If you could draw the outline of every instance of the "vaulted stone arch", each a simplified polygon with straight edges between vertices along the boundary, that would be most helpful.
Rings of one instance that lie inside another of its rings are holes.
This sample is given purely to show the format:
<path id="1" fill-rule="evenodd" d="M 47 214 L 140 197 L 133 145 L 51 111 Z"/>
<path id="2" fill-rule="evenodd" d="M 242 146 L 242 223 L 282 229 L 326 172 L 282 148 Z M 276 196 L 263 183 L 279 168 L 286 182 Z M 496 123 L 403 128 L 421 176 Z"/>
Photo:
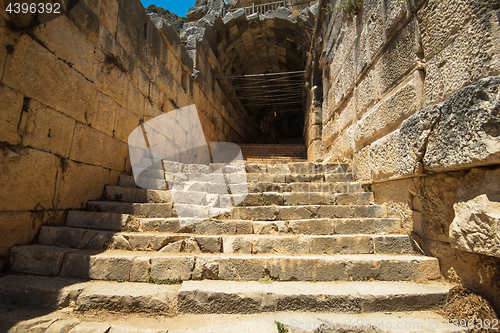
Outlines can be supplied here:
<path id="1" fill-rule="evenodd" d="M 302 141 L 304 124 L 304 99 L 306 95 L 304 73 L 296 74 L 304 71 L 315 18 L 315 7 L 309 7 L 303 10 L 294 18 L 290 9 L 284 7 L 262 14 L 257 13 L 246 15 L 245 10 L 241 8 L 231 11 L 223 17 L 215 0 L 210 5 L 218 8 L 210 10 L 203 18 L 185 25 L 181 37 L 189 48 L 196 52 L 199 43 L 203 40 L 208 44 L 216 59 L 220 72 L 214 75 L 226 92 L 231 92 L 236 101 L 254 121 L 258 129 L 254 142 L 274 143 L 294 138 L 295 142 Z M 252 89 L 248 89 L 249 76 L 270 75 L 261 77 L 259 82 L 263 83 L 260 90 L 256 80 L 250 80 Z M 293 73 L 290 76 L 283 73 Z M 255 91 L 260 91 L 261 96 Z"/>

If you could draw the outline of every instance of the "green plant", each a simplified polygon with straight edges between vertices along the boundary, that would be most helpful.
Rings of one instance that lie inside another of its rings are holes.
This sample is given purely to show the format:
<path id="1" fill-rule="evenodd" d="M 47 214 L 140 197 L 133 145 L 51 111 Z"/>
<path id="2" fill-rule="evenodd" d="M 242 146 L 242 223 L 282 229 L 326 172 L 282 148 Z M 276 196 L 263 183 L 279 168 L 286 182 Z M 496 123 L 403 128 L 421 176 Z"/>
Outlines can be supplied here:
<path id="1" fill-rule="evenodd" d="M 106 281 L 111 281 L 111 280 L 108 275 L 107 277 L 106 275 L 105 280 Z"/>
<path id="2" fill-rule="evenodd" d="M 276 321 L 274 321 L 277 327 L 278 331 L 278 333 L 287 333 L 288 331 L 288 329 L 284 327 L 284 324 L 280 322 L 275 320 Z"/>
<path id="3" fill-rule="evenodd" d="M 114 195 L 114 199 L 112 200 L 117 201 L 121 201 L 122 199 L 122 194 L 115 193 Z"/>
<path id="4" fill-rule="evenodd" d="M 345 13 L 352 15 L 358 14 L 361 11 L 363 3 L 363 0 L 346 0 L 340 5 L 335 7 L 336 10 L 341 10 Z"/>
<path id="5" fill-rule="evenodd" d="M 372 192 L 372 186 L 369 184 L 364 186 L 365 192 Z"/>
<path id="6" fill-rule="evenodd" d="M 260 278 L 258 281 L 259 283 L 264 284 L 269 284 L 273 282 L 273 280 L 268 277 L 263 277 L 265 278 Z"/>
<path id="7" fill-rule="evenodd" d="M 122 283 L 127 281 L 123 278 L 118 278 L 115 280 L 119 283 Z"/>
<path id="8" fill-rule="evenodd" d="M 183 281 L 180 276 L 178 278 L 162 280 L 158 279 L 149 278 L 148 283 L 149 283 L 161 285 L 167 284 L 166 285 L 182 284 Z"/>
<path id="9" fill-rule="evenodd" d="M 329 12 L 333 12 L 334 8 L 332 5 L 333 4 L 328 3 L 325 8 L 324 6 L 323 9 L 324 11 L 325 9 L 325 13 L 328 14 Z"/>
<path id="10" fill-rule="evenodd" d="M 268 201 L 263 197 L 259 199 L 261 199 L 261 205 L 264 206 L 268 205 Z"/>
<path id="11" fill-rule="evenodd" d="M 14 46 L 13 44 L 9 44 L 7 45 L 6 46 L 7 54 L 9 54 L 9 55 L 13 53 L 14 51 Z"/>

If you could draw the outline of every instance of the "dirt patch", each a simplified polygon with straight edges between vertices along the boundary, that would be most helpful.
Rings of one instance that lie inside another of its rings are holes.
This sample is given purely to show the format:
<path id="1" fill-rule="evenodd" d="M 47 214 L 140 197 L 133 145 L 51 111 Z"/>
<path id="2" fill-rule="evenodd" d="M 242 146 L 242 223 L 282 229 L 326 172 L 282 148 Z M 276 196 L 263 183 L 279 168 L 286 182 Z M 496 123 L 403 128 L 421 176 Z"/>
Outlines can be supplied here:
<path id="1" fill-rule="evenodd" d="M 461 286 L 456 286 L 449 291 L 444 309 L 444 316 L 453 323 L 456 319 L 458 321 L 457 325 L 469 328 L 468 332 L 491 332 L 491 328 L 494 322 L 499 323 L 498 317 L 493 308 L 488 301 L 479 295 L 475 294 L 468 289 Z"/>

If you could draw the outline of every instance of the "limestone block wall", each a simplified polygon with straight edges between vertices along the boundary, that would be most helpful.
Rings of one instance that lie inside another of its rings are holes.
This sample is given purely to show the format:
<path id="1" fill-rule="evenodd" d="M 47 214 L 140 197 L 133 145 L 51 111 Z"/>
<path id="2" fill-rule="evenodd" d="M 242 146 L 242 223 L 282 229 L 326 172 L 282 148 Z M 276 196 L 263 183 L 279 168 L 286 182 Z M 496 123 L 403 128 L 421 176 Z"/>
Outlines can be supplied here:
<path id="1" fill-rule="evenodd" d="M 486 297 L 500 311 L 500 262 L 494 252 L 498 245 L 493 237 L 483 249 L 473 250 L 464 245 L 465 239 L 454 239 L 458 233 L 450 229 L 464 204 L 485 194 L 491 202 L 498 202 L 498 187 L 488 185 L 497 177 L 500 163 L 499 118 L 498 110 L 499 100 L 500 46 L 499 1 L 379 0 L 364 0 L 361 12 L 348 14 L 338 9 L 339 1 L 331 1 L 322 9 L 327 12 L 321 32 L 323 45 L 318 63 L 323 79 L 321 140 L 325 150 L 323 160 L 331 162 L 349 162 L 358 180 L 372 186 L 377 204 L 385 204 L 389 215 L 402 218 L 404 227 L 423 251 L 439 258 L 443 274 L 446 278 L 462 283 Z M 476 229 L 463 232 L 487 239 L 489 231 L 479 236 Z"/>
<path id="2" fill-rule="evenodd" d="M 400 1 L 396 0 L 364 0 L 361 12 L 356 15 L 348 15 L 336 9 L 340 1 L 330 1 L 330 13 L 325 21 L 322 66 L 324 80 L 323 89 L 324 95 L 322 123 L 323 129 L 322 138 L 327 150 L 325 158 L 332 160 L 351 160 L 356 168 L 357 175 L 362 181 L 369 182 L 383 180 L 397 174 L 396 170 L 389 165 L 380 165 L 377 161 L 386 159 L 379 146 L 387 146 L 386 141 L 390 141 L 404 120 L 424 107 L 443 101 L 454 92 L 482 78 L 500 73 L 499 51 L 500 45 L 497 11 L 499 1 L 463 1 L 459 0 L 448 2 L 429 0 Z"/>
<path id="3" fill-rule="evenodd" d="M 152 23 L 139 0 L 79 0 L 75 7 L 61 15 L 34 28 L 12 26 L 0 0 L 0 269 L 4 264 L 10 246 L 29 243 L 36 235 L 41 225 L 63 223 L 66 210 L 84 208 L 86 201 L 101 198 L 105 185 L 116 185 L 120 174 L 131 171 L 127 142 L 129 133 L 142 122 L 180 107 L 196 104 L 207 141 L 245 142 L 251 128 L 245 114 L 241 114 L 235 109 L 222 91 L 211 73 L 209 55 L 200 51 L 196 65 L 188 54 L 175 31 L 161 22 Z"/>

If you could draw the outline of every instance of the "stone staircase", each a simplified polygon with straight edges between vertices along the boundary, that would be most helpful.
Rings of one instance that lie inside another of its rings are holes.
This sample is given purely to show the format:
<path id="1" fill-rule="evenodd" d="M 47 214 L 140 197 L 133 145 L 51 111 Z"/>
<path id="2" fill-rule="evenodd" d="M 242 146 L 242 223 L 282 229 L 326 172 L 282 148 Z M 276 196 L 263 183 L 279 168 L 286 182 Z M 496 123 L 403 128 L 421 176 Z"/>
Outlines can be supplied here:
<path id="1" fill-rule="evenodd" d="M 279 162 L 283 163 L 296 162 L 307 162 L 307 150 L 304 144 L 238 144 L 245 160 L 255 162 L 273 164 Z"/>
<path id="2" fill-rule="evenodd" d="M 0 299 L 8 299 L 21 304 L 29 304 L 34 299 L 25 297 L 27 290 L 52 307 L 71 307 L 79 311 L 100 310 L 178 314 L 240 314 L 287 311 L 354 313 L 433 310 L 441 307 L 451 286 L 441 280 L 438 260 L 415 251 L 410 237 L 403 232 L 399 218 L 388 218 L 385 207 L 374 204 L 373 192 L 365 192 L 361 184 L 354 182 L 347 165 L 320 165 L 304 162 L 261 164 L 247 161 L 245 167 L 249 193 L 239 205 L 212 218 L 178 217 L 195 197 L 201 197 L 203 205 L 195 209 L 196 213 L 214 210 L 223 197 L 204 199 L 207 184 L 198 183 L 200 169 L 207 170 L 207 166 L 190 166 L 183 169 L 186 180 L 171 191 L 136 188 L 132 176 L 122 175 L 118 186 L 107 186 L 105 190 L 107 201 L 90 201 L 86 211 L 69 211 L 65 226 L 42 226 L 36 244 L 12 247 L 10 255 L 10 269 L 12 273 L 42 275 L 38 277 L 12 275 L 0 278 Z"/>

